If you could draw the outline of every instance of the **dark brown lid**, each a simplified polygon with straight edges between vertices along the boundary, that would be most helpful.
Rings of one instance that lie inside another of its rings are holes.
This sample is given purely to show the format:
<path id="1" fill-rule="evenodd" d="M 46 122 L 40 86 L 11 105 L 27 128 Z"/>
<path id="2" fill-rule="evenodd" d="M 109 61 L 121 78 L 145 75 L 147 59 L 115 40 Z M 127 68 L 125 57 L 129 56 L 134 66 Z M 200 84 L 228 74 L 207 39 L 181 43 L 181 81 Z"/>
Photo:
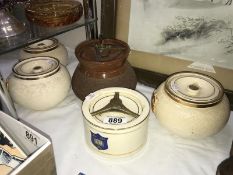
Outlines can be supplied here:
<path id="1" fill-rule="evenodd" d="M 87 69 L 91 69 L 97 71 L 105 71 L 115 69 L 121 67 L 124 63 L 128 56 L 130 51 L 128 44 L 122 41 L 115 39 L 105 39 L 101 40 L 88 40 L 83 42 L 76 47 L 75 52 L 77 58 L 82 66 L 83 66 Z"/>

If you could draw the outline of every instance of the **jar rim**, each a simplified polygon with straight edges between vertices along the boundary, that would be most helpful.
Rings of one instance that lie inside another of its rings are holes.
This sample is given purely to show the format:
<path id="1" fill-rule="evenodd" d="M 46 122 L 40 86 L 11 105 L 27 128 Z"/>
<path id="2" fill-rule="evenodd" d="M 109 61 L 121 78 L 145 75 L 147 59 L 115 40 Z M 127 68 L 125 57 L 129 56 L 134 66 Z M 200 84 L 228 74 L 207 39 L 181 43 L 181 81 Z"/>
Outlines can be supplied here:
<path id="1" fill-rule="evenodd" d="M 36 80 L 49 77 L 53 75 L 59 71 L 60 69 L 60 63 L 58 59 L 53 57 L 47 56 L 39 56 L 37 57 L 31 57 L 20 61 L 13 66 L 12 71 L 14 76 L 20 79 L 27 80 Z"/>
<path id="2" fill-rule="evenodd" d="M 35 54 L 44 52 L 48 52 L 57 48 L 59 44 L 58 40 L 55 38 L 50 38 L 48 39 L 47 39 L 31 44 L 23 48 L 24 51 L 30 53 Z M 45 41 L 49 41 L 52 42 L 47 45 L 42 42 L 47 42 Z M 42 44 L 44 45 L 44 47 L 40 47 L 38 46 Z M 34 45 L 35 47 L 33 47 Z M 36 47 L 37 45 L 38 47 Z"/>
<path id="3" fill-rule="evenodd" d="M 88 95 L 83 102 L 82 107 L 82 112 L 85 119 L 89 124 L 100 129 L 102 129 L 106 132 L 125 132 L 125 130 L 133 129 L 134 128 L 139 125 L 147 119 L 149 115 L 149 103 L 147 99 L 140 93 L 136 91 L 127 88 L 115 87 L 109 87 L 111 88 L 106 88 L 99 90 L 95 91 L 95 92 Z M 125 96 L 126 97 L 133 101 L 133 103 L 138 103 L 136 104 L 140 106 L 140 112 L 138 117 L 133 119 L 129 122 L 124 124 L 114 125 L 109 124 L 102 122 L 101 122 L 95 117 L 91 114 L 92 107 L 93 107 L 95 103 L 99 100 L 101 101 L 105 97 L 109 98 L 110 96 L 113 97 L 115 93 L 115 92 L 119 92 L 120 96 L 121 97 Z"/>

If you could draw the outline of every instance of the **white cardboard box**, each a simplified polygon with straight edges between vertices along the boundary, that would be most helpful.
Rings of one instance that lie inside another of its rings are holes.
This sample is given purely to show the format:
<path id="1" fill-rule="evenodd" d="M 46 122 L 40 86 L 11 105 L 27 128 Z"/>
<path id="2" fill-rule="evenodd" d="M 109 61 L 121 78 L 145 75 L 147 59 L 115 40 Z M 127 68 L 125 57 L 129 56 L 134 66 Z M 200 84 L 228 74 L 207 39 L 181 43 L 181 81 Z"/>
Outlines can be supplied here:
<path id="1" fill-rule="evenodd" d="M 7 134 L 16 144 L 26 155 L 27 157 L 24 162 L 20 164 L 10 172 L 10 175 L 56 175 L 56 170 L 54 154 L 52 144 L 48 136 L 38 130 L 34 128 L 24 121 L 19 121 L 1 111 L 0 112 L 0 124 L 2 128 Z M 1 175 L 1 171 L 0 174 Z"/>

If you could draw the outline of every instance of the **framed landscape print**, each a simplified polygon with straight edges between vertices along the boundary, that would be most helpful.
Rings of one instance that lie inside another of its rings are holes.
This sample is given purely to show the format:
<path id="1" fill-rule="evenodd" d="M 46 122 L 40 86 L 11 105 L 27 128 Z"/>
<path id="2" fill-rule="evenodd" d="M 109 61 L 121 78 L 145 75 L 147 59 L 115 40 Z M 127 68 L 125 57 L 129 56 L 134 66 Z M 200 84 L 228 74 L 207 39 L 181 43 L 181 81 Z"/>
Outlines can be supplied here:
<path id="1" fill-rule="evenodd" d="M 233 5 L 232 0 L 145 0 L 118 0 L 117 10 L 116 31 L 116 38 L 126 41 L 129 45 L 132 51 L 128 60 L 133 67 L 166 75 L 181 71 L 194 71 L 203 73 L 212 76 L 222 83 L 225 89 L 232 91 L 233 89 Z"/>

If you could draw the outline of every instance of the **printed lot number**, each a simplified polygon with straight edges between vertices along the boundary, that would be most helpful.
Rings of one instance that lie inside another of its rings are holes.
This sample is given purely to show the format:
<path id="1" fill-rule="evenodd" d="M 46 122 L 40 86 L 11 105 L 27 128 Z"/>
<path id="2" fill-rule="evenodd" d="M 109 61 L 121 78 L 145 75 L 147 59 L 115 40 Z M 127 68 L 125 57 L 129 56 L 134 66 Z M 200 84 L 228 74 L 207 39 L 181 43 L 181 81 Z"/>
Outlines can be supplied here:
<path id="1" fill-rule="evenodd" d="M 115 125 L 119 124 L 123 124 L 127 123 L 127 118 L 125 117 L 107 117 L 105 118 L 104 118 L 103 122 L 106 124 L 111 124 Z"/>
<path id="2" fill-rule="evenodd" d="M 37 139 L 33 134 L 26 130 L 25 133 L 26 138 L 35 145 L 39 144 L 38 143 Z"/>

